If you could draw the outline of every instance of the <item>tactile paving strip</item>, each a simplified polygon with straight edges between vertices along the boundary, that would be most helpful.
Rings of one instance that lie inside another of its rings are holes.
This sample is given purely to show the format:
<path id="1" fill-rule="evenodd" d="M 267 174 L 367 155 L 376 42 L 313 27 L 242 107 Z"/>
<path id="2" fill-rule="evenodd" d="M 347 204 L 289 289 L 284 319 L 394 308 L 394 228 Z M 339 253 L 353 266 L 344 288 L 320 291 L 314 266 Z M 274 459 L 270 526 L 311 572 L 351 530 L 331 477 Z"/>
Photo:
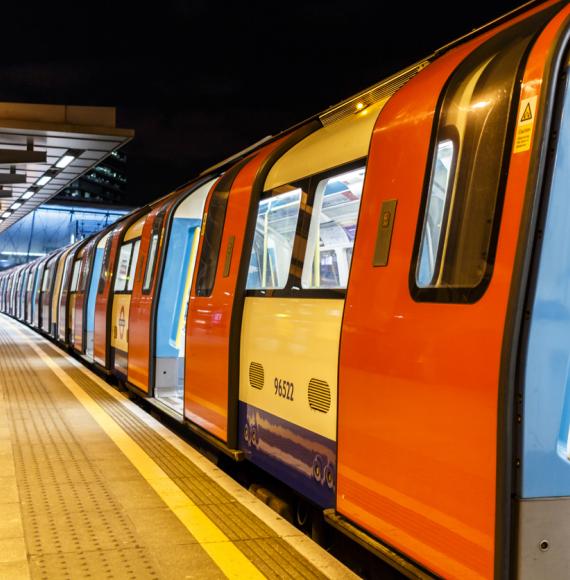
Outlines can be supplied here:
<path id="1" fill-rule="evenodd" d="M 210 479 L 186 457 L 113 397 L 102 389 L 80 369 L 67 367 L 66 372 L 112 417 L 179 486 L 206 514 L 251 561 L 267 578 L 322 579 L 327 578 L 317 568 L 297 552 L 268 526 L 238 502 L 214 481 Z M 64 359 L 56 349 L 47 343 L 39 345 L 50 357 L 63 363 Z"/>
<path id="2" fill-rule="evenodd" d="M 81 446 L 66 423 L 65 413 L 76 401 L 63 387 L 54 401 L 38 375 L 24 359 L 22 350 L 11 341 L 5 329 L 0 329 L 0 369 L 13 438 L 14 461 L 21 496 L 26 543 L 30 559 L 30 570 L 33 578 L 44 580 L 82 578 L 158 579 L 160 575 L 151 555 L 147 552 L 128 518 L 108 488 L 102 475 L 88 460 Z"/>

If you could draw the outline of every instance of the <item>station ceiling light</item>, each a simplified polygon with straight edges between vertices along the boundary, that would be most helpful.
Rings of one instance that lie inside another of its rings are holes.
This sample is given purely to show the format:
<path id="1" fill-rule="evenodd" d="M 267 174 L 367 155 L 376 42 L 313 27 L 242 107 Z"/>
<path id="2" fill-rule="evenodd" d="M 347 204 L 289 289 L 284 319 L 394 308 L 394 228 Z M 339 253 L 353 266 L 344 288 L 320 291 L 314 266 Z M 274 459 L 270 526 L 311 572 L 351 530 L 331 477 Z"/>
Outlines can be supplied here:
<path id="1" fill-rule="evenodd" d="M 112 107 L 93 107 L 61 105 L 48 106 L 24 103 L 0 103 L 0 165 L 15 167 L 25 166 L 27 170 L 17 173 L 13 170 L 0 174 L 0 200 L 2 204 L 0 212 L 0 233 L 4 231 L 94 168 L 105 158 L 131 140 L 134 134 L 133 130 L 116 127 L 116 110 Z"/>
<path id="2" fill-rule="evenodd" d="M 63 169 L 67 167 L 76 157 L 76 155 L 71 153 L 72 152 L 68 152 L 59 159 L 55 165 L 55 167 L 59 169 Z"/>
<path id="3" fill-rule="evenodd" d="M 40 186 L 44 186 L 45 185 L 50 181 L 51 181 L 52 177 L 48 175 L 43 175 L 36 183 L 36 185 Z"/>

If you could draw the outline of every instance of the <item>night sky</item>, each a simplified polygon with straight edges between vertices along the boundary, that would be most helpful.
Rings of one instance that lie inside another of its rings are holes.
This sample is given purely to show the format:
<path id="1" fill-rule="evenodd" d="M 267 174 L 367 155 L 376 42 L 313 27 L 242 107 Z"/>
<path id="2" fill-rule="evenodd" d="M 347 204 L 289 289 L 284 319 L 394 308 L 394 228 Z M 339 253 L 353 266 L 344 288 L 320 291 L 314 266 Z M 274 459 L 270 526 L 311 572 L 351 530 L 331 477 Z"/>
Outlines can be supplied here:
<path id="1" fill-rule="evenodd" d="M 274 134 L 347 97 L 427 55 L 444 44 L 521 4 L 503 0 L 471 2 L 425 2 L 418 10 L 403 2 L 392 5 L 376 1 L 243 2 L 160 0 L 148 8 L 127 2 L 76 2 L 68 5 L 47 2 L 37 6 L 22 1 L 21 8 L 3 8 L 0 61 L 0 101 L 117 106 L 118 126 L 135 129 L 136 137 L 125 149 L 128 156 L 128 202 L 136 206 L 164 194 L 202 170 L 267 135 Z"/>

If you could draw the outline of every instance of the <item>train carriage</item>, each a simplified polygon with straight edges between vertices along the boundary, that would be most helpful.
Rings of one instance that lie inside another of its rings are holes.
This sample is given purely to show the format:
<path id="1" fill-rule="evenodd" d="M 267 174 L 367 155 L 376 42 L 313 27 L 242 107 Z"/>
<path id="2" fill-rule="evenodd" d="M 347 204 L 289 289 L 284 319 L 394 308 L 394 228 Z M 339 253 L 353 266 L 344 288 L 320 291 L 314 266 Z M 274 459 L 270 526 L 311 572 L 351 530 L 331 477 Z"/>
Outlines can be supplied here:
<path id="1" fill-rule="evenodd" d="M 532 2 L 339 105 L 205 172 L 201 177 L 81 244 L 0 275 L 0 308 L 69 343 L 67 313 L 72 311 L 73 348 L 230 456 L 251 461 L 287 485 L 304 501 L 324 512 L 325 520 L 407 574 L 462 578 L 566 578 L 570 569 L 566 532 L 570 514 L 569 267 L 570 86 L 570 7 L 567 2 Z M 58 316 L 50 318 L 44 307 L 58 303 Z M 82 304 L 73 305 L 79 287 Z"/>
<path id="2" fill-rule="evenodd" d="M 122 244 L 127 229 L 143 215 L 147 214 L 150 208 L 146 207 L 128 216 L 127 216 L 115 224 L 106 240 L 102 256 L 102 263 L 95 297 L 93 331 L 93 362 L 104 374 L 110 374 L 114 369 L 114 361 L 112 357 L 112 348 L 111 341 L 117 340 L 113 337 L 120 326 L 117 318 L 113 324 L 112 312 L 114 291 L 114 283 L 117 272 L 119 260 L 119 248 Z M 129 276 L 128 272 L 121 272 L 122 276 Z"/>
<path id="3" fill-rule="evenodd" d="M 111 328 L 110 344 L 111 360 L 111 372 L 121 379 L 125 379 L 128 373 L 129 331 L 130 304 L 135 278 L 141 276 L 140 268 L 137 270 L 142 231 L 150 208 L 147 208 L 139 214 L 138 219 L 125 228 L 118 250 L 112 289 L 110 296 Z"/>
<path id="4" fill-rule="evenodd" d="M 32 291 L 32 315 L 30 323 L 35 329 L 40 329 L 41 325 L 42 309 L 41 299 L 42 287 L 44 280 L 44 273 L 48 259 L 48 257 L 44 257 L 39 260 L 36 267 L 36 274 Z"/>
<path id="5" fill-rule="evenodd" d="M 52 324 L 52 299 L 55 282 L 56 273 L 59 259 L 62 253 L 61 251 L 55 251 L 50 257 L 46 264 L 43 276 L 40 299 L 41 309 L 41 325 L 40 329 L 45 333 L 49 335 Z"/>

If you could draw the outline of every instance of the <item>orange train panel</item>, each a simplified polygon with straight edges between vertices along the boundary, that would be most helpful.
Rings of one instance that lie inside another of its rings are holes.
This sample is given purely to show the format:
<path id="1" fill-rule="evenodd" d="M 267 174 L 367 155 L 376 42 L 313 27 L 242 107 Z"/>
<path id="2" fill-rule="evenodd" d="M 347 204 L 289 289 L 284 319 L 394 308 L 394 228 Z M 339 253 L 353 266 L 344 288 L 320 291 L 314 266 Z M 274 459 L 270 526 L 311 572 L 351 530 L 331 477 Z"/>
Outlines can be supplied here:
<path id="1" fill-rule="evenodd" d="M 232 184 L 227 205 L 226 214 L 212 294 L 208 297 L 196 296 L 195 287 L 200 258 L 195 269 L 193 289 L 190 299 L 187 319 L 185 373 L 185 400 L 184 409 L 186 417 L 223 441 L 228 443 L 228 387 L 231 323 L 237 278 L 240 264 L 250 205 L 252 186 L 258 171 L 267 158 L 285 139 L 280 139 L 260 149 L 239 171 Z M 228 276 L 223 276 L 227 247 L 234 236 L 230 270 Z M 198 253 L 201 257 L 203 238 L 202 234 Z M 215 186 L 208 196 L 208 209 L 211 199 Z M 237 409 L 231 411 L 237 414 Z"/>
<path id="2" fill-rule="evenodd" d="M 139 252 L 141 268 L 139 274 L 135 279 L 131 299 L 129 321 L 128 381 L 145 392 L 149 392 L 150 379 L 149 374 L 152 306 L 156 290 L 157 273 L 164 242 L 164 229 L 165 219 L 162 223 L 158 246 L 154 263 L 154 271 L 150 289 L 147 293 L 143 293 L 143 288 L 151 236 L 158 215 L 164 215 L 174 203 L 173 195 L 169 197 L 156 205 L 148 215 L 143 227 Z"/>
<path id="3" fill-rule="evenodd" d="M 338 471 L 337 511 L 438 574 L 456 578 L 492 577 L 494 561 L 498 382 L 503 332 L 529 162 L 529 152 L 512 157 L 504 204 L 510 210 L 503 214 L 494 270 L 489 286 L 480 301 L 469 305 L 414 302 L 407 287 L 436 104 L 444 84 L 456 65 L 490 34 L 486 35 L 449 52 L 408 83 L 387 105 L 379 117 L 372 142 L 345 311 L 341 347 L 339 382 Z M 399 200 L 388 267 L 372 267 L 381 203 L 389 199 Z M 540 86 L 540 70 L 536 69 L 525 81 L 521 98 L 530 97 Z M 363 288 L 367 288 L 367 300 L 362 299 Z"/>

